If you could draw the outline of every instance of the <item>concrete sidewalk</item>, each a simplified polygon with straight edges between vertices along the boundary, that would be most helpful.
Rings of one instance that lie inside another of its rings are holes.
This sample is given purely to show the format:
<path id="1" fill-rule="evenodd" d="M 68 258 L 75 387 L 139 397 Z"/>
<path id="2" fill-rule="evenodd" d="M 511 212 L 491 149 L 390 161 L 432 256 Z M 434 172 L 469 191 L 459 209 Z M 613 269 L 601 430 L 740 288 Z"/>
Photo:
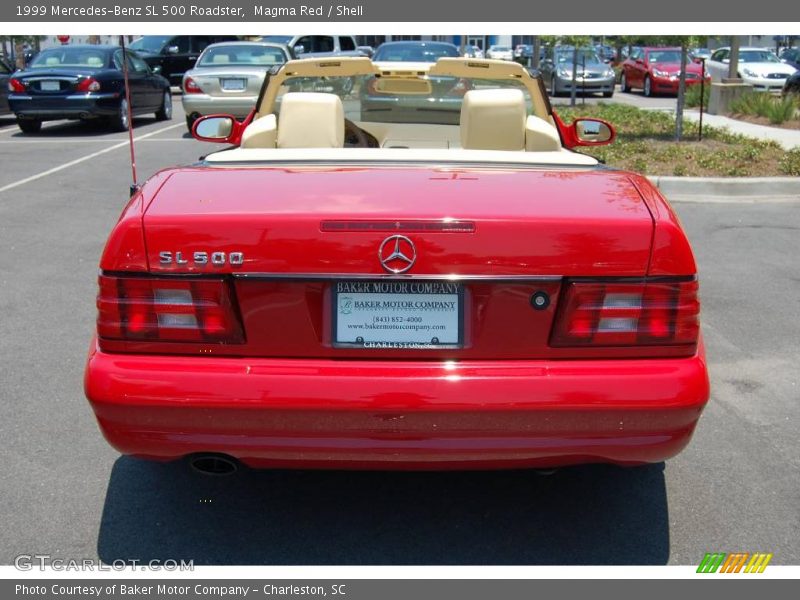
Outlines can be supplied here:
<path id="1" fill-rule="evenodd" d="M 786 129 L 759 125 L 737 120 L 729 117 L 703 113 L 703 124 L 718 128 L 726 128 L 732 132 L 761 140 L 774 141 L 781 145 L 784 149 L 789 150 L 800 147 L 800 129 Z M 687 109 L 684 113 L 684 117 L 689 120 L 699 121 L 699 111 L 694 109 Z"/>

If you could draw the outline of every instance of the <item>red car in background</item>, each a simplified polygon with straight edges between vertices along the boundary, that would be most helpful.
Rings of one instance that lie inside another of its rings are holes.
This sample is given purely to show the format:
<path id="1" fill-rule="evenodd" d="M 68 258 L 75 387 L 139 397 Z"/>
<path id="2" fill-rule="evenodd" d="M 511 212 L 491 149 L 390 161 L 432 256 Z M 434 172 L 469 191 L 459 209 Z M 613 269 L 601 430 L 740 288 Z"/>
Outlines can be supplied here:
<path id="1" fill-rule="evenodd" d="M 633 49 L 630 56 L 623 62 L 619 88 L 624 92 L 630 92 L 634 88 L 643 90 L 645 96 L 651 96 L 657 94 L 678 94 L 681 60 L 681 48 L 645 47 L 638 47 Z M 692 85 L 700 82 L 703 76 L 701 63 L 693 62 L 689 57 L 686 68 L 686 86 Z M 708 84 L 711 80 L 710 75 L 706 72 L 705 79 Z"/>
<path id="2" fill-rule="evenodd" d="M 687 239 L 670 205 L 644 176 L 608 168 L 572 147 L 613 143 L 614 128 L 598 119 L 577 119 L 567 126 L 552 109 L 540 78 L 516 62 L 447 57 L 396 72 L 364 57 L 289 61 L 271 76 L 250 116 L 243 123 L 228 115 L 203 116 L 192 127 L 196 139 L 236 146 L 207 154 L 199 164 L 159 171 L 134 194 L 111 234 L 100 262 L 97 327 L 86 367 L 85 388 L 103 434 L 120 452 L 159 461 L 187 457 L 197 470 L 222 473 L 240 463 L 256 467 L 411 469 L 546 468 L 599 461 L 627 465 L 661 462 L 688 444 L 710 392 L 700 327 L 697 268 Z M 417 115 L 416 123 L 393 121 L 396 110 L 377 111 L 365 122 L 356 95 L 293 91 L 298 80 L 311 89 L 345 90 L 377 79 L 376 89 L 390 95 L 400 112 Z M 426 111 L 419 98 L 437 99 L 435 79 L 466 80 L 461 102 Z"/>

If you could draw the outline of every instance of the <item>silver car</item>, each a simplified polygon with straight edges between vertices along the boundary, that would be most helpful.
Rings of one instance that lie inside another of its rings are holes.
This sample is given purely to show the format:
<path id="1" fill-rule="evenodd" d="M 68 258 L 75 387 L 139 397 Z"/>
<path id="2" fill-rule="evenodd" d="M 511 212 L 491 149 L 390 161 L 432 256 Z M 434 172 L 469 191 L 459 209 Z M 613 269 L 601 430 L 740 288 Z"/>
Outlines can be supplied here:
<path id="1" fill-rule="evenodd" d="M 612 67 L 602 61 L 595 51 L 590 48 L 580 48 L 577 54 L 576 77 L 576 93 L 602 93 L 604 97 L 608 98 L 612 97 L 615 89 L 616 76 Z M 545 85 L 549 88 L 553 96 L 558 96 L 565 93 L 571 92 L 572 83 L 574 52 L 572 47 L 562 46 L 551 49 L 545 59 L 540 65 L 540 69 Z"/>
<path id="2" fill-rule="evenodd" d="M 209 45 L 199 57 L 193 69 L 184 74 L 182 82 L 182 102 L 186 117 L 187 127 L 191 130 L 195 120 L 200 116 L 212 114 L 229 114 L 239 118 L 247 116 L 255 104 L 267 72 L 274 67 L 291 60 L 289 48 L 282 44 L 263 42 L 225 42 Z"/>

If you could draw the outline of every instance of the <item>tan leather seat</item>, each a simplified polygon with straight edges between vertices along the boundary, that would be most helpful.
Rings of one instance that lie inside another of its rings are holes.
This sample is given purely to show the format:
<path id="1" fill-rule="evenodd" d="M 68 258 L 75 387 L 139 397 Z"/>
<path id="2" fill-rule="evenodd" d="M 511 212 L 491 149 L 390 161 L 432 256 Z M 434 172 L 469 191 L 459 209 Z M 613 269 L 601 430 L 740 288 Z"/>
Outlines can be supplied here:
<path id="1" fill-rule="evenodd" d="M 523 91 L 505 87 L 504 89 L 470 90 L 465 94 L 461 112 L 460 131 L 462 148 L 466 149 L 519 151 L 523 150 L 531 152 L 558 151 L 562 149 L 560 137 L 555 126 L 543 119 L 534 115 L 528 116 Z"/>
<path id="2" fill-rule="evenodd" d="M 470 90 L 464 95 L 460 118 L 460 134 L 462 148 L 481 150 L 503 150 L 520 151 L 525 149 L 526 109 L 524 95 L 520 89 L 488 89 L 486 90 Z"/>
<path id="3" fill-rule="evenodd" d="M 341 99 L 335 94 L 323 93 L 291 92 L 284 95 L 281 100 L 277 131 L 277 148 L 341 148 L 344 144 L 344 114 Z"/>

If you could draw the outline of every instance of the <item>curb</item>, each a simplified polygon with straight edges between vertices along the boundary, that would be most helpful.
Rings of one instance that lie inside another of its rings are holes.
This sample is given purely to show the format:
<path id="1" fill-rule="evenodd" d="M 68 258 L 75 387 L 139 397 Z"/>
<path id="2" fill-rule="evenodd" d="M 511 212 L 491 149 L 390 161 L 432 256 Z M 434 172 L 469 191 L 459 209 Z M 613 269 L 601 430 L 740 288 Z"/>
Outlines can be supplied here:
<path id="1" fill-rule="evenodd" d="M 708 200 L 725 202 L 746 201 L 800 200 L 800 177 L 756 177 L 738 178 L 704 177 L 648 176 L 649 181 L 660 190 L 662 194 L 670 199 L 677 198 L 688 198 L 698 201 Z"/>

